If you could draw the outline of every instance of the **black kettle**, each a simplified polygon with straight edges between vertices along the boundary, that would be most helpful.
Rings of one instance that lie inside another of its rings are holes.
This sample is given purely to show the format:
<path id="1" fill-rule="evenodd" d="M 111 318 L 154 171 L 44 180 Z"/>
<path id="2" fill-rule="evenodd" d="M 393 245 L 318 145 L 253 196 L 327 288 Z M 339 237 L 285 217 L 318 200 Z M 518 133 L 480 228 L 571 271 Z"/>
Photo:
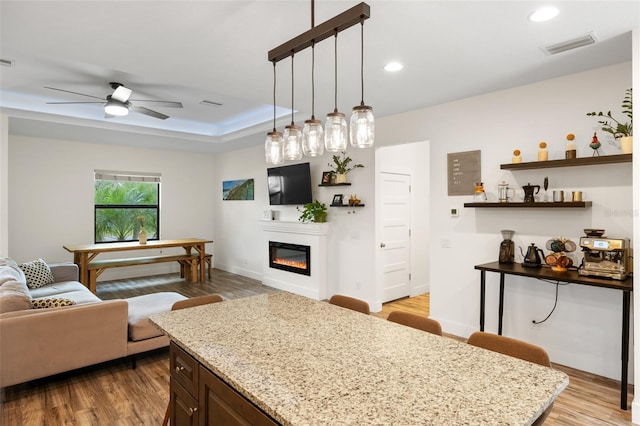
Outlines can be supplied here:
<path id="1" fill-rule="evenodd" d="M 534 243 L 532 243 L 528 248 L 526 255 L 522 253 L 522 249 L 520 246 L 520 251 L 524 258 L 522 265 L 524 267 L 542 267 L 542 258 L 544 258 L 544 254 L 542 250 L 536 247 Z"/>

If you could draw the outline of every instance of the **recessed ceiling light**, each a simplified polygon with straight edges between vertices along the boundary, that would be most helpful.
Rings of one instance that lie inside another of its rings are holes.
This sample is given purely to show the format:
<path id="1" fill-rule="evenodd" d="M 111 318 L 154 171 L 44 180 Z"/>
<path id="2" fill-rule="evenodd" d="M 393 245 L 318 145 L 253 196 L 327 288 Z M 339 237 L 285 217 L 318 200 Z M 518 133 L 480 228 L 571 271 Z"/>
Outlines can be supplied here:
<path id="1" fill-rule="evenodd" d="M 385 71 L 392 72 L 396 72 L 401 70 L 402 68 L 403 70 L 403 65 L 397 62 L 391 62 L 384 66 Z"/>
<path id="2" fill-rule="evenodd" d="M 557 8 L 549 6 L 551 7 L 544 7 L 535 11 L 529 15 L 529 20 L 533 22 L 541 22 L 546 21 L 552 19 L 558 15 L 559 11 Z"/>

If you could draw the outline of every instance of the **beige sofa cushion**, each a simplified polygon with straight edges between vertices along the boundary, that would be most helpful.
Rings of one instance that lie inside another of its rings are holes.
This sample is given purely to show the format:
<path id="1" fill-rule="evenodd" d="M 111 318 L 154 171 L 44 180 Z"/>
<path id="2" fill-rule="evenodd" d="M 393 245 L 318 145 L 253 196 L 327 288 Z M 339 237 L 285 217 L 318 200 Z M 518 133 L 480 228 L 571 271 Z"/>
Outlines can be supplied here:
<path id="1" fill-rule="evenodd" d="M 5 266 L 0 266 L 0 313 L 10 312 L 28 309 L 31 309 L 31 298 L 24 275 L 14 262 L 5 262 Z"/>
<path id="2" fill-rule="evenodd" d="M 150 315 L 170 311 L 173 304 L 178 301 L 187 299 L 186 297 L 180 294 L 172 292 L 159 292 L 125 299 L 129 306 L 128 313 L 128 324 L 129 340 L 134 341 L 138 341 L 159 336 L 163 334 L 148 318 Z"/>
<path id="3" fill-rule="evenodd" d="M 77 304 L 99 302 L 102 300 L 89 291 L 85 286 L 78 282 L 72 281 L 67 281 L 65 282 L 57 283 L 46 285 L 30 291 L 32 298 L 50 298 L 54 297 L 59 298 L 63 298 L 72 300 Z"/>

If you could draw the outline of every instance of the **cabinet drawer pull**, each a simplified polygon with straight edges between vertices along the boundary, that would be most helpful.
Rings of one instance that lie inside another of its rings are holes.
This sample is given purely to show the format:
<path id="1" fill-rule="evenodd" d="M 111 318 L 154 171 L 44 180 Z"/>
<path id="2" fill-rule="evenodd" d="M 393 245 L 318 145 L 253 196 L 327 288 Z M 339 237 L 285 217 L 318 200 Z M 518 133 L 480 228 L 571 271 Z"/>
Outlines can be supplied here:
<path id="1" fill-rule="evenodd" d="M 182 366 L 176 366 L 175 369 L 175 371 L 179 373 L 185 370 L 186 369 Z"/>
<path id="2" fill-rule="evenodd" d="M 197 413 L 198 408 L 196 407 L 194 408 L 189 408 L 189 413 L 187 414 L 191 417 L 196 411 Z"/>

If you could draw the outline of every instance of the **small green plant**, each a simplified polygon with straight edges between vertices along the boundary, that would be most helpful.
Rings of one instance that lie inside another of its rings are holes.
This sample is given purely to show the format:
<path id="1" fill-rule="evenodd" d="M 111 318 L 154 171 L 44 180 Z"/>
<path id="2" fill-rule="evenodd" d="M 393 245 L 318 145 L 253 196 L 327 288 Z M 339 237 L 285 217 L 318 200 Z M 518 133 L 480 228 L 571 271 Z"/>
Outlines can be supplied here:
<path id="1" fill-rule="evenodd" d="M 614 118 L 609 110 L 605 115 L 602 111 L 597 113 L 595 112 L 587 113 L 586 116 L 605 117 L 606 119 L 597 121 L 602 126 L 602 130 L 611 134 L 616 138 L 624 137 L 633 135 L 632 129 L 633 123 L 632 92 L 632 88 L 628 88 L 625 92 L 622 104 L 622 113 L 629 118 L 629 122 L 622 123 Z"/>
<path id="2" fill-rule="evenodd" d="M 350 166 L 350 164 L 353 160 L 350 157 L 346 156 L 346 152 L 341 152 L 341 156 L 335 155 L 332 156 L 333 163 L 328 163 L 329 166 L 333 168 L 333 173 L 338 174 L 346 174 L 350 171 L 357 168 L 361 168 L 365 167 L 361 164 L 354 164 Z"/>
<path id="3" fill-rule="evenodd" d="M 327 206 L 317 200 L 313 202 L 305 204 L 303 209 L 297 208 L 298 211 L 302 212 L 302 213 L 298 220 L 306 223 L 311 222 L 322 223 L 327 221 Z"/>

